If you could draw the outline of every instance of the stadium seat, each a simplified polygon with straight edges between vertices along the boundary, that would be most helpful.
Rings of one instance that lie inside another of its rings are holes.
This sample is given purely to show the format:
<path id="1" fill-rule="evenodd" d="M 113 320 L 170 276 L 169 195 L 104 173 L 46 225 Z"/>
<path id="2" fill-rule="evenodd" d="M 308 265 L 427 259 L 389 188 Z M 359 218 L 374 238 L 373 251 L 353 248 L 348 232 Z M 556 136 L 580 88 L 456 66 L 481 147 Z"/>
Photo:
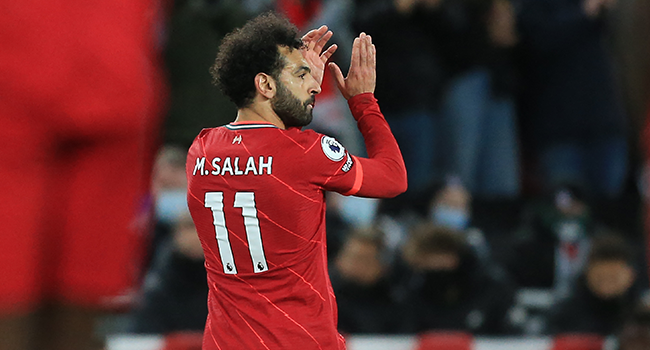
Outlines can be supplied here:
<path id="1" fill-rule="evenodd" d="M 203 334 L 200 332 L 176 332 L 165 336 L 164 346 L 162 350 L 202 350 L 202 342 Z"/>
<path id="2" fill-rule="evenodd" d="M 471 350 L 473 347 L 473 337 L 471 334 L 464 332 L 431 331 L 430 331 L 419 335 L 416 350 Z"/>
<path id="3" fill-rule="evenodd" d="M 553 340 L 552 350 L 602 350 L 604 343 L 604 337 L 594 334 L 559 334 Z"/>

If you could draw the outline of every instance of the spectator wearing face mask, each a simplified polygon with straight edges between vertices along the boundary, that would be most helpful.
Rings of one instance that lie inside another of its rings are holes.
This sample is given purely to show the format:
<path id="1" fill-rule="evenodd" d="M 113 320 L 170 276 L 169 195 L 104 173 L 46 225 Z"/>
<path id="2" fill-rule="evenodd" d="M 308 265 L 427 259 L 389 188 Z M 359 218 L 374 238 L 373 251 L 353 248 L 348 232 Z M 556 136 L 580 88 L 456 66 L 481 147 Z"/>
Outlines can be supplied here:
<path id="1" fill-rule="evenodd" d="M 548 321 L 548 332 L 552 334 L 574 332 L 599 334 L 605 336 L 614 334 L 622 323 L 627 315 L 639 303 L 640 288 L 637 277 L 638 273 L 634 260 L 633 252 L 624 239 L 615 235 L 608 235 L 594 238 L 587 264 L 570 295 L 552 309 Z"/>
<path id="2" fill-rule="evenodd" d="M 432 224 L 454 230 L 464 235 L 468 243 L 475 251 L 481 260 L 486 261 L 490 259 L 490 247 L 482 231 L 478 228 L 472 226 L 472 197 L 470 193 L 457 178 L 452 178 L 441 188 L 434 195 L 429 206 L 429 219 Z"/>
<path id="3" fill-rule="evenodd" d="M 159 152 L 154 167 L 154 172 L 152 178 L 152 191 L 155 197 L 156 220 L 166 224 L 170 224 L 174 222 L 178 216 L 187 211 L 186 191 L 187 187 L 187 182 L 185 174 L 185 165 L 187 150 L 175 145 L 164 145 Z"/>
<path id="4" fill-rule="evenodd" d="M 490 265 L 482 263 L 468 244 L 462 234 L 450 229 L 426 223 L 416 227 L 404 247 L 403 258 L 406 263 L 402 285 L 403 289 L 401 296 L 405 304 L 412 332 L 421 332 L 431 330 L 444 330 L 467 331 L 475 334 L 494 335 L 508 334 L 513 331 L 508 315 L 514 299 L 514 286 L 505 274 L 498 270 L 491 269 Z"/>
<path id="5" fill-rule="evenodd" d="M 398 333 L 402 327 L 400 310 L 396 305 L 390 276 L 391 270 L 386 251 L 382 232 L 375 227 L 355 230 L 348 236 L 330 269 L 330 276 L 338 305 L 338 323 L 339 331 L 346 333 Z"/>
<path id="6" fill-rule="evenodd" d="M 187 211 L 179 215 L 172 229 L 171 235 L 162 242 L 150 269 L 147 273 L 138 301 L 130 316 L 130 332 L 152 334 L 166 334 L 179 331 L 203 331 L 208 311 L 206 302 L 208 291 L 203 251 L 191 217 Z"/>
<path id="7" fill-rule="evenodd" d="M 148 255 L 150 260 L 156 256 L 159 248 L 172 234 L 173 227 L 180 216 L 188 211 L 187 198 L 187 182 L 185 174 L 185 165 L 187 150 L 179 146 L 171 144 L 161 146 L 156 157 L 153 169 L 151 187 L 154 203 L 154 217 L 153 224 L 154 226 Z"/>

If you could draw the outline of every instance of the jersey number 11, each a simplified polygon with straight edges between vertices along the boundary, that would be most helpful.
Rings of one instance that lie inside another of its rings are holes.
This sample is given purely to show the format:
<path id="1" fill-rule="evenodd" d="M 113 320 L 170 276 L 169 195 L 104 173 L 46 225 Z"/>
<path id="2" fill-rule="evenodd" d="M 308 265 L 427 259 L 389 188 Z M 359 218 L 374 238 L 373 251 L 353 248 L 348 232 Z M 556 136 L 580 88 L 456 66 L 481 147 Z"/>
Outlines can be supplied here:
<path id="1" fill-rule="evenodd" d="M 253 271 L 256 273 L 267 271 L 268 267 L 263 248 L 254 194 L 253 192 L 238 192 L 235 194 L 234 207 L 242 210 L 243 223 L 245 227 L 249 249 L 253 265 Z M 224 211 L 224 196 L 223 192 L 207 192 L 205 195 L 205 207 L 211 209 L 213 215 L 213 219 L 219 251 L 224 271 L 227 274 L 237 274 L 237 270 L 230 243 L 228 230 L 226 226 Z"/>

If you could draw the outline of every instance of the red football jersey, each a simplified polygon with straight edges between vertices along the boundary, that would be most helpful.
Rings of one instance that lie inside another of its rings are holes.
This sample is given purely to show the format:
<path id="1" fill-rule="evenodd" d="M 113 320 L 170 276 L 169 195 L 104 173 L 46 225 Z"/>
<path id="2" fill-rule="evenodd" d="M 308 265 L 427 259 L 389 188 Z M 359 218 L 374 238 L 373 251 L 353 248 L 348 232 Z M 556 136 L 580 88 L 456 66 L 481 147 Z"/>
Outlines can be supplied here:
<path id="1" fill-rule="evenodd" d="M 188 204 L 204 249 L 209 288 L 209 313 L 204 338 L 204 349 L 232 350 L 237 349 L 313 349 L 328 350 L 345 348 L 344 340 L 337 331 L 337 307 L 328 274 L 325 233 L 325 190 L 375 197 L 394 196 L 406 190 L 406 173 L 400 151 L 371 93 L 350 98 L 350 107 L 366 140 L 370 159 L 353 157 L 336 139 L 309 130 L 303 131 L 298 128 L 281 129 L 269 123 L 235 123 L 202 131 L 189 150 L 187 164 L 188 190 Z"/>

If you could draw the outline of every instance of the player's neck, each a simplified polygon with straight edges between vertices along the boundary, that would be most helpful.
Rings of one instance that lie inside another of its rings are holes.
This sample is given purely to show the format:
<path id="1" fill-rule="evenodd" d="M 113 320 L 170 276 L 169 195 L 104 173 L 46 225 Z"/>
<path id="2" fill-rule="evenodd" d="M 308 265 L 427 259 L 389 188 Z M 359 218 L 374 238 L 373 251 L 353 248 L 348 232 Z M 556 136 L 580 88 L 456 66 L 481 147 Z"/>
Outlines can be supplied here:
<path id="1" fill-rule="evenodd" d="M 285 125 L 283 122 L 275 112 L 271 106 L 270 101 L 263 103 L 253 103 L 248 107 L 239 109 L 237 115 L 235 122 L 265 122 L 273 124 L 281 129 L 286 129 Z"/>

